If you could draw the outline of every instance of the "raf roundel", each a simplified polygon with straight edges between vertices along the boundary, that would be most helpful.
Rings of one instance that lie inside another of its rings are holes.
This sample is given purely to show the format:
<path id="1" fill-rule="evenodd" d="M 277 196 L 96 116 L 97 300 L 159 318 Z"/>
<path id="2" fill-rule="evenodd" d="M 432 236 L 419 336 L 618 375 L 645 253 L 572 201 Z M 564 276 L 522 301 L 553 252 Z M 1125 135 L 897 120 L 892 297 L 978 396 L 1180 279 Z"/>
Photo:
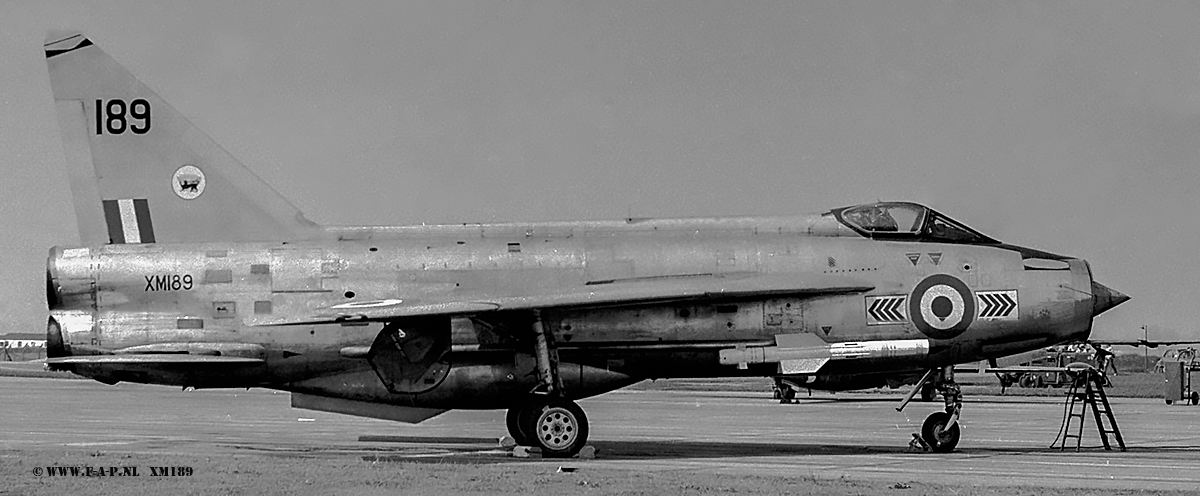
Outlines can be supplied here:
<path id="1" fill-rule="evenodd" d="M 974 320 L 976 311 L 975 299 L 970 290 L 961 280 L 946 274 L 936 274 L 923 279 L 915 288 L 909 300 L 909 314 L 917 328 L 923 333 L 934 339 L 949 339 L 957 336 L 964 332 Z"/>
<path id="2" fill-rule="evenodd" d="M 198 167 L 191 165 L 184 165 L 177 169 L 172 176 L 172 188 L 176 195 L 185 200 L 191 200 L 200 196 L 204 191 L 206 184 L 206 179 L 203 173 Z"/>

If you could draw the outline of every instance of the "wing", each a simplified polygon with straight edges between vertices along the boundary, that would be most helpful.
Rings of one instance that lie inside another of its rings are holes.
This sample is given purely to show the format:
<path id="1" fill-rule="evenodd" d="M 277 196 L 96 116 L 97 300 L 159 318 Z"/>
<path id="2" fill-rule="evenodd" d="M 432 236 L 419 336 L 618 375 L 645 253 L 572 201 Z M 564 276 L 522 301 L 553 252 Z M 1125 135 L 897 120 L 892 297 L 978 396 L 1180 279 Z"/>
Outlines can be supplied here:
<path id="1" fill-rule="evenodd" d="M 1150 348 L 1155 348 L 1159 346 L 1194 345 L 1200 344 L 1200 341 L 1157 341 L 1141 339 L 1135 340 L 1088 340 L 1087 344 L 1098 345 L 1144 346 Z"/>
<path id="2" fill-rule="evenodd" d="M 593 281 L 568 287 L 534 288 L 519 294 L 490 295 L 486 294 L 457 294 L 423 295 L 411 298 L 400 295 L 396 298 L 340 304 L 321 309 L 309 315 L 255 320 L 249 323 L 256 326 L 279 325 L 307 325 L 351 321 L 379 321 L 406 317 L 466 315 L 502 311 L 625 306 L 686 301 L 730 301 L 750 298 L 838 294 L 870 291 L 875 287 L 866 282 L 849 278 L 816 274 L 812 275 L 746 274 L 727 275 L 699 274 L 701 275 L 653 277 Z"/>
<path id="3" fill-rule="evenodd" d="M 1000 374 L 1005 373 L 1058 373 L 1060 372 L 1073 374 L 1081 372 L 1088 369 L 1096 369 L 1092 366 L 1081 362 L 1077 362 L 1064 367 L 1056 366 L 1014 366 L 1004 367 L 986 368 L 983 372 Z"/>

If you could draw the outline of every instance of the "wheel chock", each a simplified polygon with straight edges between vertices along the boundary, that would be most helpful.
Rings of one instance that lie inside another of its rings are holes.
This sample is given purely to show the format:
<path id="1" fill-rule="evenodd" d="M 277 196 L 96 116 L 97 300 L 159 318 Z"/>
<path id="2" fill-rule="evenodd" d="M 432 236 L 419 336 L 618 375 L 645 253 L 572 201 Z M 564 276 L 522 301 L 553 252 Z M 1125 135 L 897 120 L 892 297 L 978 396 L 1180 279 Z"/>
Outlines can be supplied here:
<path id="1" fill-rule="evenodd" d="M 512 456 L 516 458 L 541 458 L 542 453 L 539 447 L 515 446 L 512 452 Z"/>
<path id="2" fill-rule="evenodd" d="M 587 445 L 582 448 L 576 456 L 577 458 L 582 459 L 595 459 L 596 455 L 596 451 L 595 446 Z"/>
<path id="3" fill-rule="evenodd" d="M 498 443 L 501 448 L 514 448 L 517 444 L 514 438 L 506 435 L 499 438 Z"/>
<path id="4" fill-rule="evenodd" d="M 912 433 L 913 440 L 909 444 L 909 450 L 919 452 L 928 452 L 932 450 L 930 446 L 922 439 L 920 433 Z"/>
<path id="5" fill-rule="evenodd" d="M 510 455 L 516 458 L 542 458 L 541 448 L 536 447 L 522 446 L 514 446 Z M 595 459 L 597 451 L 595 446 L 587 445 L 578 452 L 573 458 L 582 459 Z"/>

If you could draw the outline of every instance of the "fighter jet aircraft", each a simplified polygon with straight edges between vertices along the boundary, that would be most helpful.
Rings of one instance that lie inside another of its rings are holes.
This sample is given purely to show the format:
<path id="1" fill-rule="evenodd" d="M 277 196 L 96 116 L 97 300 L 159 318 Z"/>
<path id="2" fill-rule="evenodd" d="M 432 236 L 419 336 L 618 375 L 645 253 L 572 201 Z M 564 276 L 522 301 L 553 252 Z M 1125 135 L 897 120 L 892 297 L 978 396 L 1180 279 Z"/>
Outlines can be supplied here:
<path id="1" fill-rule="evenodd" d="M 45 48 L 83 247 L 52 248 L 47 266 L 48 364 L 111 384 L 123 381 L 200 388 L 262 387 L 291 392 L 294 407 L 416 423 L 451 409 L 508 409 L 507 430 L 519 443 L 540 448 L 544 456 L 571 456 L 585 446 L 589 422 L 576 401 L 650 378 L 751 376 L 870 378 L 924 372 L 914 391 L 933 380 L 946 406 L 926 419 L 922 435 L 937 451 L 951 451 L 959 441 L 961 397 L 951 366 L 1088 337 L 1094 317 L 1128 298 L 1094 281 L 1087 261 L 999 242 L 925 206 L 903 202 L 884 202 L 833 209 L 812 215 L 382 227 L 324 227 L 316 225 L 84 36 L 52 39 Z"/>

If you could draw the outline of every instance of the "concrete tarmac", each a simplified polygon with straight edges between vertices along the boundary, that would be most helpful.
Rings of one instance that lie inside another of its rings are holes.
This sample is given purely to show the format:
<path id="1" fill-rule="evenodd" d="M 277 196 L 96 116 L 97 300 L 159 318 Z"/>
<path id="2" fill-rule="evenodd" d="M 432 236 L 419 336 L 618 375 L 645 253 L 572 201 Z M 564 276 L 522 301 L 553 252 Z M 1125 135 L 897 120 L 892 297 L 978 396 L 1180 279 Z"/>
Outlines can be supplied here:
<path id="1" fill-rule="evenodd" d="M 782 405 L 765 393 L 691 392 L 624 390 L 579 402 L 591 421 L 590 443 L 599 450 L 595 460 L 524 460 L 512 458 L 495 441 L 505 433 L 504 411 L 453 411 L 416 425 L 291 409 L 288 394 L 259 389 L 181 391 L 177 388 L 128 384 L 108 386 L 90 381 L 0 377 L 0 448 L 7 450 L 70 450 L 115 452 L 295 456 L 314 458 L 493 463 L 574 464 L 630 470 L 804 476 L 897 482 L 920 481 L 961 485 L 1200 490 L 1200 407 L 1164 404 L 1162 400 L 1113 398 L 1113 408 L 1129 451 L 1104 451 L 1090 414 L 1084 429 L 1082 453 L 1049 448 L 1063 420 L 1063 398 L 968 397 L 963 410 L 963 435 L 957 451 L 949 454 L 910 452 L 909 442 L 926 416 L 941 404 L 914 402 L 902 413 L 895 412 L 900 394 L 855 394 L 817 395 L 798 404 Z"/>

